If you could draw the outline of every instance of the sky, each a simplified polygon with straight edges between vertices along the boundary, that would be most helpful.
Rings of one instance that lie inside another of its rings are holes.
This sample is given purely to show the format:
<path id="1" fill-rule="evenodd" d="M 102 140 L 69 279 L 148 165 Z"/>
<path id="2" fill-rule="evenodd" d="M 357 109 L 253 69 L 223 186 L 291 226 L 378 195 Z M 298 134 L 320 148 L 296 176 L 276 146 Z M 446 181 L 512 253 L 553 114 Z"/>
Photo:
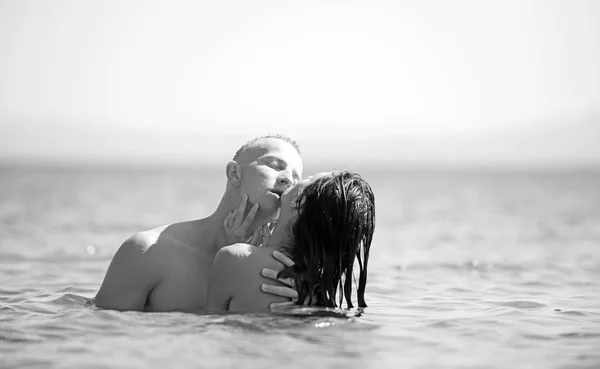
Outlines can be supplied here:
<path id="1" fill-rule="evenodd" d="M 284 133 L 299 141 L 305 161 L 342 167 L 356 165 L 421 165 L 554 166 L 600 165 L 600 1 L 442 1 L 279 1 L 48 1 L 0 0 L 0 160 L 5 162 L 200 163 L 217 164 L 226 162 L 243 142 L 266 133 Z"/>

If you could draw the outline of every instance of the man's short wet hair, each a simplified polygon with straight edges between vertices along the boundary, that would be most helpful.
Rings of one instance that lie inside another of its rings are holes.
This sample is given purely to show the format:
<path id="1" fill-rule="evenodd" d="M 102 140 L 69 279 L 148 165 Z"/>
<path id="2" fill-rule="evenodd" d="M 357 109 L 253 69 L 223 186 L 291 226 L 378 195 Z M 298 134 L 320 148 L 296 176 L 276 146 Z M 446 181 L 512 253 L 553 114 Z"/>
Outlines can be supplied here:
<path id="1" fill-rule="evenodd" d="M 300 155 L 300 148 L 298 144 L 293 140 L 289 137 L 281 134 L 270 134 L 263 136 L 257 137 L 249 141 L 241 147 L 235 154 L 233 158 L 234 161 L 238 161 L 243 154 L 249 150 L 258 146 L 259 142 L 265 139 L 278 139 L 288 143 L 294 147 Z"/>

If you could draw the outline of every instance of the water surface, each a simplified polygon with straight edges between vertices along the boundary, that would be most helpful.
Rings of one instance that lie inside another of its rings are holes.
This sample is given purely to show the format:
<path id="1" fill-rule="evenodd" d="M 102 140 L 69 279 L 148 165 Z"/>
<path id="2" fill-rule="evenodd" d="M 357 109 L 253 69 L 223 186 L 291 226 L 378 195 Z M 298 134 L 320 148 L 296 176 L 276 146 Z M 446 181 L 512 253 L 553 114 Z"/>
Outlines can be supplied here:
<path id="1" fill-rule="evenodd" d="M 298 308 L 275 315 L 204 315 L 180 313 L 142 313 L 99 310 L 90 303 L 119 244 L 134 232 L 170 222 L 200 218 L 216 207 L 224 187 L 221 171 L 185 170 L 168 171 L 53 169 L 1 169 L 0 174 L 0 324 L 0 366 L 11 368 L 38 367 L 149 367 L 328 367 L 575 368 L 600 367 L 600 251 L 600 175 L 421 174 L 372 172 L 363 174 L 375 191 L 377 206 L 377 227 L 372 249 L 366 309 L 339 312 Z"/>

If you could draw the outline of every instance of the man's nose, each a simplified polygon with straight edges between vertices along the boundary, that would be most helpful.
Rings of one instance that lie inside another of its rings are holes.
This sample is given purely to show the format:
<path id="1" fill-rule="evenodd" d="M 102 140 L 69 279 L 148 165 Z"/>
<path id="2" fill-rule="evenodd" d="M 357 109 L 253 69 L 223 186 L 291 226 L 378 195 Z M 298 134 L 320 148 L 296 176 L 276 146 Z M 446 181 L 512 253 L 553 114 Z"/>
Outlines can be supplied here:
<path id="1" fill-rule="evenodd" d="M 286 174 L 282 174 L 278 179 L 277 182 L 279 186 L 283 187 L 284 190 L 292 186 L 293 184 L 293 180 L 291 176 L 291 175 Z"/>

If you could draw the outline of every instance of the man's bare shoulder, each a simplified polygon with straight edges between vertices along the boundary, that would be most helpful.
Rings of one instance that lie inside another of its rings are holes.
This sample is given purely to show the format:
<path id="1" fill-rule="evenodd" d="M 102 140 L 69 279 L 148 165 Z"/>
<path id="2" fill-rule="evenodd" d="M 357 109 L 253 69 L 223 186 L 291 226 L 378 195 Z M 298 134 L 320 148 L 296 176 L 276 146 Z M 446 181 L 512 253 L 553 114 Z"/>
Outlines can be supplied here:
<path id="1" fill-rule="evenodd" d="M 167 226 L 162 226 L 154 229 L 138 232 L 134 234 L 125 240 L 119 248 L 115 257 L 121 254 L 133 255 L 137 254 L 141 255 L 147 252 L 152 246 L 156 244 L 162 232 Z"/>
<path id="2" fill-rule="evenodd" d="M 160 258 L 148 257 L 148 252 L 156 243 L 160 233 L 155 230 L 136 233 L 123 242 L 112 259 L 104 279 L 95 299 L 98 307 L 122 310 L 143 310 L 149 293 L 161 280 L 161 268 L 155 268 Z"/>
<path id="3" fill-rule="evenodd" d="M 144 253 L 152 249 L 156 249 L 161 246 L 175 246 L 182 242 L 179 230 L 182 224 L 177 223 L 160 226 L 152 229 L 138 232 L 129 237 L 123 244 L 124 248 L 143 253 Z"/>
<path id="4" fill-rule="evenodd" d="M 113 258 L 110 264 L 103 282 L 96 297 L 97 306 L 102 307 L 123 310 L 142 310 L 152 303 L 152 308 L 162 308 L 169 310 L 171 306 L 164 308 L 164 304 L 157 307 L 157 301 L 167 301 L 174 302 L 178 299 L 168 294 L 173 290 L 167 282 L 173 284 L 192 275 L 196 278 L 196 272 L 199 267 L 202 255 L 197 253 L 185 236 L 185 232 L 180 232 L 186 226 L 175 223 L 136 233 L 123 242 Z M 158 293 L 162 297 L 156 297 Z"/>
<path id="5" fill-rule="evenodd" d="M 119 248 L 114 256 L 109 269 L 114 269 L 126 271 L 135 265 L 137 269 L 141 268 L 153 271 L 151 274 L 155 274 L 153 266 L 160 262 L 160 253 L 148 251 L 153 250 L 157 250 L 157 245 L 164 230 L 170 225 L 166 225 L 149 230 L 138 232 L 127 238 Z"/>
<path id="6" fill-rule="evenodd" d="M 155 244 L 158 237 L 153 235 L 150 231 L 143 231 L 134 234 L 124 241 L 121 247 L 122 248 L 124 247 L 128 249 L 133 249 L 130 251 L 135 251 L 144 252 L 148 250 L 153 244 Z"/>
<path id="7" fill-rule="evenodd" d="M 135 233 L 124 242 L 115 255 L 113 261 L 118 260 L 124 263 L 130 263 L 135 261 L 152 268 L 186 269 L 187 264 L 192 268 L 197 268 L 199 260 L 208 260 L 202 248 L 197 247 L 198 240 L 190 239 L 185 231 L 190 227 L 184 223 L 174 223 Z M 213 256 L 205 267 L 209 267 L 214 256 Z"/>

